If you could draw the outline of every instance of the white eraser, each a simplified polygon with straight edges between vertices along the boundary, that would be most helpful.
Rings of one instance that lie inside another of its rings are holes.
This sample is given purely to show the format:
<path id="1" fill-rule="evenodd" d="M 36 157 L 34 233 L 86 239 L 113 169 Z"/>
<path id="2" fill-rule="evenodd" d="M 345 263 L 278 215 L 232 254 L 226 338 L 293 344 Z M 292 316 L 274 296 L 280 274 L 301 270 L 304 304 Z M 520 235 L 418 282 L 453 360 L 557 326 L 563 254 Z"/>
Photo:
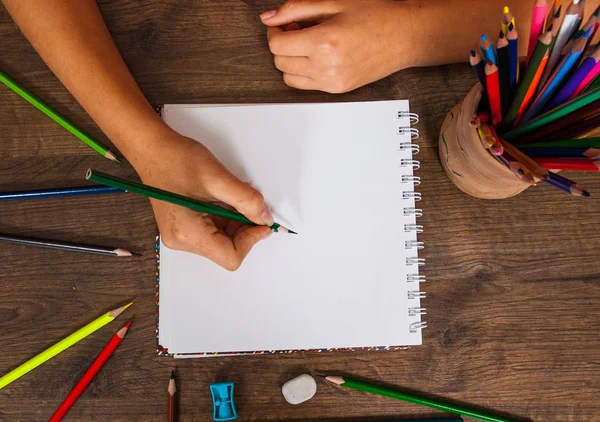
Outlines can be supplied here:
<path id="1" fill-rule="evenodd" d="M 285 383 L 282 388 L 282 392 L 284 397 L 287 402 L 293 405 L 299 404 L 310 400 L 315 394 L 317 389 L 317 385 L 313 377 L 307 374 L 303 374 Z"/>

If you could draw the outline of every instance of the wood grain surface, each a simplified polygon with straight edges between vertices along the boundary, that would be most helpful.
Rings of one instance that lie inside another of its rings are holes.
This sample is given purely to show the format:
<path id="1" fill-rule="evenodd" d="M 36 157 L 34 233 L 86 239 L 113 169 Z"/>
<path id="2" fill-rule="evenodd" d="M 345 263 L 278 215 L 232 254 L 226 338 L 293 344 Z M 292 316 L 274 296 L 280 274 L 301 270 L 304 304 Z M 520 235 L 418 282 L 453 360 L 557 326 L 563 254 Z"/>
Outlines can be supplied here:
<path id="1" fill-rule="evenodd" d="M 105 0 L 98 2 L 122 54 L 151 103 L 214 103 L 303 102 L 410 99 L 412 110 L 421 115 L 422 200 L 426 265 L 428 322 L 423 346 L 404 351 L 256 356 L 177 361 L 156 355 L 154 238 L 157 230 L 148 200 L 126 194 L 95 197 L 0 203 L 0 231 L 130 248 L 143 254 L 139 259 L 113 259 L 0 244 L 0 373 L 6 372 L 105 311 L 135 298 L 135 305 L 114 323 L 0 391 L 0 421 L 42 421 L 50 416 L 114 332 L 131 316 L 134 322 L 129 335 L 65 419 L 71 421 L 165 421 L 168 379 L 172 368 L 177 368 L 182 421 L 211 421 L 210 383 L 235 380 L 239 421 L 368 421 L 444 415 L 424 408 L 319 383 L 316 398 L 296 407 L 286 404 L 279 390 L 283 382 L 305 372 L 341 373 L 451 399 L 535 421 L 600 421 L 600 336 L 600 240 L 595 231 L 600 211 L 600 180 L 597 175 L 576 175 L 594 196 L 591 200 L 576 199 L 544 185 L 505 201 L 482 201 L 464 195 L 449 182 L 438 162 L 437 138 L 445 113 L 465 95 L 475 81 L 467 64 L 407 70 L 340 97 L 286 88 L 273 64 L 258 14 L 277 5 L 277 1 L 205 0 Z M 0 186 L 2 190 L 82 185 L 88 166 L 131 178 L 136 172 L 126 163 L 119 167 L 102 158 L 5 88 L 0 86 Z M 4 9 L 0 8 L 0 67 L 92 135 L 111 144 L 55 78 L 20 33 Z"/>

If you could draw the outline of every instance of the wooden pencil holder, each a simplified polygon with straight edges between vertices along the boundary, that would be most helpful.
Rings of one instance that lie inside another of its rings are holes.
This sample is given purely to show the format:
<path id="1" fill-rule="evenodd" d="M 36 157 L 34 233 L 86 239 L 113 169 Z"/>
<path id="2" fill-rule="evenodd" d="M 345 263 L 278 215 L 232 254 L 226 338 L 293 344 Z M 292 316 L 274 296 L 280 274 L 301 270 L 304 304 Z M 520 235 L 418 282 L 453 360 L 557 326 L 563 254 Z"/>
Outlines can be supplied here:
<path id="1" fill-rule="evenodd" d="M 483 145 L 476 129 L 469 124 L 476 113 L 482 94 L 481 84 L 476 84 L 464 100 L 453 108 L 446 117 L 443 123 L 439 139 L 439 152 L 442 166 L 449 178 L 460 190 L 474 197 L 485 199 L 503 199 L 512 197 L 527 189 L 530 185 L 520 180 L 509 170 L 492 156 Z"/>

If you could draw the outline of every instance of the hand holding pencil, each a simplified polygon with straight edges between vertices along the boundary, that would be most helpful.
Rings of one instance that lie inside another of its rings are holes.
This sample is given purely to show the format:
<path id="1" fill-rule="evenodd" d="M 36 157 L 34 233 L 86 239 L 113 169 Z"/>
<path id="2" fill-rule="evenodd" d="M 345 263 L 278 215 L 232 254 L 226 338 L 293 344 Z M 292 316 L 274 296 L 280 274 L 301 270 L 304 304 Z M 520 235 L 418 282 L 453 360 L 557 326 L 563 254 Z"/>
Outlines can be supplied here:
<path id="1" fill-rule="evenodd" d="M 152 156 L 133 162 L 143 182 L 148 185 L 157 187 L 208 203 L 222 203 L 240 212 L 258 226 L 252 226 L 198 212 L 166 202 L 155 200 L 151 201 L 163 242 L 169 247 L 202 255 L 230 271 L 236 270 L 254 246 L 271 235 L 270 227 L 274 222 L 273 215 L 266 205 L 262 194 L 249 184 L 239 180 L 221 164 L 209 150 L 199 142 L 183 136 L 168 128 L 166 132 L 160 134 L 166 147 L 160 159 L 156 159 L 153 152 L 149 152 Z"/>

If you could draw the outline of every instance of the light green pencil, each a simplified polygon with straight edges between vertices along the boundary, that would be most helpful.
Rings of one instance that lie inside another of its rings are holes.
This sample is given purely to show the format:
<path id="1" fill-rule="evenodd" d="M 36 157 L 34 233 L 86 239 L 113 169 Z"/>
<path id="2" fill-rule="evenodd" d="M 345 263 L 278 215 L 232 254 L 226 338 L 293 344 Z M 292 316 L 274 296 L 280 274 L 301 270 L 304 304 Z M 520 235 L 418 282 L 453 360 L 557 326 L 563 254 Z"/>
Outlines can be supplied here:
<path id="1" fill-rule="evenodd" d="M 97 152 L 104 157 L 118 163 L 121 163 L 110 150 L 87 134 L 43 102 L 38 98 L 2 71 L 0 71 L 0 81 L 9 88 L 43 113 Z"/>
<path id="2" fill-rule="evenodd" d="M 36 356 L 19 366 L 0 378 L 0 390 L 19 378 L 52 358 L 109 323 L 122 313 L 126 309 L 134 303 L 132 302 L 128 304 L 110 311 L 83 327 L 73 333 Z"/>

